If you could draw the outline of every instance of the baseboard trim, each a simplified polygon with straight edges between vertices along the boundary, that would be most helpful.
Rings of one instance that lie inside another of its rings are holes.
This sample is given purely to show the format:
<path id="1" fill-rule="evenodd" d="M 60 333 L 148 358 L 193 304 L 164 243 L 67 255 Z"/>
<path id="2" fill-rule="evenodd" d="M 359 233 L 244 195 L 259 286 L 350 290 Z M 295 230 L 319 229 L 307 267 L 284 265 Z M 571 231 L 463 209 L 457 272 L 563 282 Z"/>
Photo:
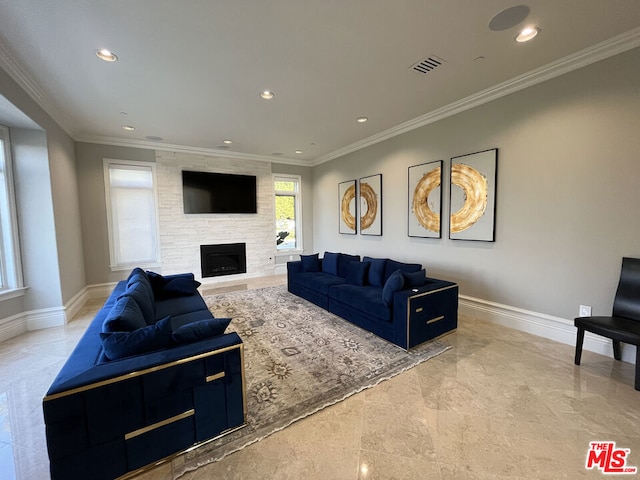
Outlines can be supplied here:
<path id="1" fill-rule="evenodd" d="M 461 314 L 473 317 L 556 341 L 575 347 L 576 330 L 572 320 L 561 318 L 480 299 L 464 295 L 459 295 L 459 309 Z M 594 352 L 613 358 L 613 348 L 610 340 L 587 332 L 583 344 L 583 350 Z M 631 363 L 635 363 L 635 346 L 622 344 L 622 360 Z"/>
<path id="2" fill-rule="evenodd" d="M 27 332 L 26 316 L 25 312 L 20 314 L 14 315 L 0 320 L 0 342 L 2 342 L 25 333 Z"/>
<path id="3" fill-rule="evenodd" d="M 67 319 L 64 307 L 56 307 L 54 308 L 43 309 L 25 312 L 27 330 L 29 331 L 42 329 L 65 325 Z"/>

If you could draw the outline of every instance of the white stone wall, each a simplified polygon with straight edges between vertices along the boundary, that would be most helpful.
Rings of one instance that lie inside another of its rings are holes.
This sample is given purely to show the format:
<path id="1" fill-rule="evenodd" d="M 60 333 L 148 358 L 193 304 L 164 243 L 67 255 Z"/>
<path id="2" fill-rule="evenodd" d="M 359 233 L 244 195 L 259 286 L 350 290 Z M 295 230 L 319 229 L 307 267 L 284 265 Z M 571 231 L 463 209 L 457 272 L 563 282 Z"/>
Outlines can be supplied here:
<path id="1" fill-rule="evenodd" d="M 275 265 L 274 258 L 276 248 L 275 241 L 275 218 L 274 191 L 270 163 L 208 156 L 185 153 L 167 152 L 157 151 L 156 156 L 156 174 L 157 178 L 162 274 L 170 274 L 184 272 L 193 272 L 198 280 L 204 283 L 212 283 L 273 274 Z M 183 208 L 182 169 L 257 176 L 257 214 L 185 214 Z M 210 244 L 241 243 L 246 243 L 247 273 L 227 276 L 201 278 L 200 255 L 200 245 Z"/>

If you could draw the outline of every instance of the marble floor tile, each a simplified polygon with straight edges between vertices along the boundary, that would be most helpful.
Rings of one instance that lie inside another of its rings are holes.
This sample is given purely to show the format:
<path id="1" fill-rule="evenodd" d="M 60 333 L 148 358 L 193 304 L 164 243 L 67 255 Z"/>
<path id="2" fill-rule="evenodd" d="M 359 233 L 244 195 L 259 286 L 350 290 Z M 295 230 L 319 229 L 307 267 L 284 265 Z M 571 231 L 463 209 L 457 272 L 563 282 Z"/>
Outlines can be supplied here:
<path id="1" fill-rule="evenodd" d="M 615 441 L 617 446 L 630 449 L 627 465 L 640 466 L 640 393 L 633 390 L 634 365 L 584 351 L 581 367 L 573 365 L 573 347 L 462 315 L 456 332 L 441 339 L 454 348 L 418 366 L 306 418 L 222 460 L 183 474 L 181 480 L 230 479 L 380 480 L 403 479 L 467 480 L 576 479 L 604 478 L 602 472 L 584 468 L 590 441 Z M 0 344 L 0 480 L 40 480 L 49 478 L 41 401 L 46 390 L 102 303 L 104 298 L 89 301 L 67 326 L 25 333 Z M 200 289 L 204 295 L 286 284 L 286 275 L 203 285 Z M 171 461 L 137 475 L 134 480 L 174 480 Z"/>

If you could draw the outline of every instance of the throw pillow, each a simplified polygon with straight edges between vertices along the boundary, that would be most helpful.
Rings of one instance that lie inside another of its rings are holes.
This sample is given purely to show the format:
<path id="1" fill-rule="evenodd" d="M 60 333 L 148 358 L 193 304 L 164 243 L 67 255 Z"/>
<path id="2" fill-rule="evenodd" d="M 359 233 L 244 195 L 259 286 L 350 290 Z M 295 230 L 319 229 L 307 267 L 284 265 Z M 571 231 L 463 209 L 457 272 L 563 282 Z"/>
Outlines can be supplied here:
<path id="1" fill-rule="evenodd" d="M 388 307 L 392 306 L 395 292 L 402 290 L 404 283 L 404 278 L 401 270 L 397 270 L 391 274 L 385 283 L 382 293 L 382 300 L 384 305 Z"/>
<path id="2" fill-rule="evenodd" d="M 352 255 L 341 253 L 338 256 L 338 268 L 337 275 L 341 277 L 346 279 L 349 264 L 353 261 L 360 262 L 360 255 Z"/>
<path id="3" fill-rule="evenodd" d="M 186 296 L 191 296 L 197 293 L 197 289 L 201 284 L 200 282 L 188 278 L 180 277 L 173 278 L 166 282 L 156 296 L 157 299 L 165 299 Z"/>
<path id="4" fill-rule="evenodd" d="M 231 318 L 215 318 L 211 319 L 207 319 L 186 324 L 176 329 L 172 334 L 173 341 L 179 344 L 189 343 L 204 339 L 222 335 L 231 321 Z"/>
<path id="5" fill-rule="evenodd" d="M 356 261 L 352 261 L 349 265 L 347 270 L 346 281 L 347 283 L 359 286 L 365 285 L 366 275 L 369 268 L 369 263 L 360 262 Z"/>
<path id="6" fill-rule="evenodd" d="M 320 270 L 319 263 L 320 265 L 319 258 L 319 253 L 309 255 L 300 255 L 302 270 L 304 272 L 319 272 Z"/>
<path id="7" fill-rule="evenodd" d="M 363 261 L 371 264 L 368 271 L 368 284 L 379 287 L 383 287 L 385 282 L 384 281 L 385 268 L 387 259 L 374 258 L 368 257 L 364 257 Z"/>
<path id="8" fill-rule="evenodd" d="M 338 274 L 338 263 L 339 253 L 325 252 L 322 263 L 322 272 L 330 274 L 337 276 Z"/>
<path id="9" fill-rule="evenodd" d="M 132 297 L 140 308 L 147 326 L 155 323 L 155 305 L 154 296 L 148 284 L 144 283 L 140 281 L 136 281 L 128 286 L 124 293 L 118 298 L 127 297 Z"/>
<path id="10" fill-rule="evenodd" d="M 153 324 L 130 332 L 99 333 L 105 354 L 110 360 L 114 360 L 167 347 L 171 345 L 171 328 L 170 317 L 168 316 Z"/>
<path id="11" fill-rule="evenodd" d="M 417 272 L 402 272 L 405 281 L 404 288 L 416 288 L 425 285 L 427 281 L 426 276 L 426 271 L 427 270 L 423 269 Z"/>
<path id="12" fill-rule="evenodd" d="M 120 296 L 103 321 L 102 332 L 106 333 L 115 332 L 123 332 L 132 331 L 147 326 L 144 316 L 137 302 L 130 296 Z"/>

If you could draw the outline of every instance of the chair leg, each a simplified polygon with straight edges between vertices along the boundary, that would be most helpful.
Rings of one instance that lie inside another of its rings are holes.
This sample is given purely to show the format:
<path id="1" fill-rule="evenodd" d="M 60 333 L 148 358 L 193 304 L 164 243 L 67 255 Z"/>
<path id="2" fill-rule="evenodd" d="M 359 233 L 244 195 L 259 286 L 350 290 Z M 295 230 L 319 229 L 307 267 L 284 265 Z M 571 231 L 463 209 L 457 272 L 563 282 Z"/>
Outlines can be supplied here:
<path id="1" fill-rule="evenodd" d="M 585 332 L 586 331 L 582 328 L 578 327 L 577 332 L 576 344 L 575 357 L 575 363 L 576 365 L 580 365 L 582 349 Z"/>
<path id="2" fill-rule="evenodd" d="M 613 342 L 613 346 L 614 358 L 617 360 L 621 360 L 621 343 L 620 341 L 612 340 Z"/>
<path id="3" fill-rule="evenodd" d="M 636 346 L 636 357 L 635 382 L 634 386 L 635 390 L 640 391 L 640 346 Z"/>

